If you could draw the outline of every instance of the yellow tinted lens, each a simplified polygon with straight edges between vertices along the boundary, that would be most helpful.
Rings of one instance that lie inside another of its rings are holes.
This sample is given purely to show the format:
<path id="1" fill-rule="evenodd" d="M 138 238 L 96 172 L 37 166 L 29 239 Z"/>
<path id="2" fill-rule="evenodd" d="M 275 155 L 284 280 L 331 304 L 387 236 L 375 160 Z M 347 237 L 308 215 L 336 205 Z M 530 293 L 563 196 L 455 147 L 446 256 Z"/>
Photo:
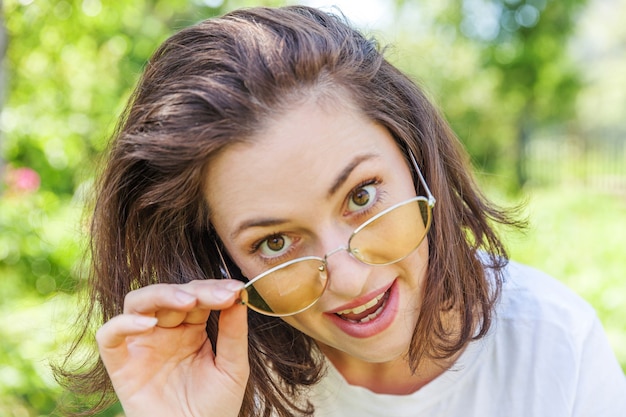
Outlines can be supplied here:
<path id="1" fill-rule="evenodd" d="M 420 244 L 424 238 L 430 225 L 431 210 L 426 199 L 421 199 L 412 200 L 398 206 L 368 223 L 356 232 L 352 237 L 349 244 L 351 252 L 359 259 L 367 264 L 382 265 L 399 261 L 415 250 Z"/>
<path id="2" fill-rule="evenodd" d="M 242 297 L 242 301 L 256 311 L 266 314 L 278 316 L 290 315 L 301 311 L 315 303 L 321 296 L 326 286 L 327 280 L 326 271 L 321 260 L 317 259 L 305 259 L 282 267 L 262 277 L 246 289 L 247 293 Z"/>

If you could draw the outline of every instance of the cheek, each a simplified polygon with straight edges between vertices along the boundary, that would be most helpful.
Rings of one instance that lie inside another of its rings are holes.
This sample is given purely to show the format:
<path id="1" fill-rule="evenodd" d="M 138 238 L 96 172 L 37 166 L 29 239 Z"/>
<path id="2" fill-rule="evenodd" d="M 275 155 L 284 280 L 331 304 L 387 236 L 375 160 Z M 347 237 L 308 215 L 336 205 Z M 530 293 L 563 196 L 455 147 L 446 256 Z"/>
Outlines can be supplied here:
<path id="1" fill-rule="evenodd" d="M 415 253 L 415 262 L 419 270 L 419 274 L 425 277 L 428 268 L 429 260 L 429 247 L 427 238 L 426 237 L 417 249 Z"/>
<path id="2" fill-rule="evenodd" d="M 415 274 L 420 290 L 424 286 L 427 276 L 429 260 L 429 248 L 426 239 L 418 248 L 415 254 L 414 266 Z"/>
<path id="3" fill-rule="evenodd" d="M 322 312 L 314 313 L 315 309 L 310 309 L 294 316 L 282 317 L 285 322 L 294 328 L 315 339 L 319 339 L 319 330 L 323 328 L 324 325 L 320 322 Z M 317 315 L 317 320 L 315 317 Z"/>
<path id="4" fill-rule="evenodd" d="M 411 309 L 415 308 L 419 310 L 421 306 L 428 273 L 428 257 L 429 253 L 428 246 L 425 242 L 416 250 L 417 251 L 404 261 L 408 261 L 406 266 L 407 274 L 407 284 L 409 288 L 409 292 L 408 303 Z"/>
<path id="5" fill-rule="evenodd" d="M 236 264 L 244 278 L 250 279 L 254 277 L 250 274 L 253 273 L 247 268 L 246 268 L 245 264 L 242 260 L 235 256 L 230 255 L 232 261 Z M 232 250 L 229 250 L 230 253 L 233 253 Z"/>

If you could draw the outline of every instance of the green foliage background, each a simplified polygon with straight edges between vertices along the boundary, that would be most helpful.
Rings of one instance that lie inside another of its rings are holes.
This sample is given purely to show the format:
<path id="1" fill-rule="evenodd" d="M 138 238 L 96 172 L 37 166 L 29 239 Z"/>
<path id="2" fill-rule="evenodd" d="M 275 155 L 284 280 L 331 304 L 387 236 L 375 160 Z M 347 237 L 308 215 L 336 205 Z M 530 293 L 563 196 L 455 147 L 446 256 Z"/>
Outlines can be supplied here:
<path id="1" fill-rule="evenodd" d="M 154 48 L 175 30 L 239 6 L 285 4 L 281 1 L 219 1 L 135 0 L 131 2 L 102 2 L 98 0 L 3 0 L 2 10 L 9 41 L 4 66 L 6 92 L 0 122 L 2 184 L 0 206 L 0 416 L 60 415 L 56 408 L 59 401 L 72 399 L 58 388 L 49 369 L 49 361 L 58 360 L 71 335 L 78 302 L 73 293 L 84 269 L 85 223 L 83 219 L 98 161 L 129 92 Z M 489 15 L 474 2 L 457 0 L 426 2 L 399 0 L 387 3 L 394 22 L 393 28 L 371 28 L 374 35 L 397 46 L 386 52 L 391 60 L 423 82 L 443 109 L 469 150 L 489 193 L 502 202 L 515 203 L 531 194 L 528 209 L 532 227 L 526 236 L 510 236 L 513 257 L 559 276 L 596 307 L 622 364 L 626 370 L 626 312 L 621 301 L 626 292 L 622 277 L 626 262 L 623 257 L 626 205 L 623 194 L 570 187 L 519 188 L 531 179 L 523 164 L 524 145 L 540 132 L 555 126 L 571 126 L 577 115 L 576 98 L 585 93 L 585 79 L 565 45 L 573 33 L 583 0 L 495 0 L 489 3 L 499 9 L 497 33 L 478 30 L 476 14 Z M 510 19 L 525 6 L 534 6 L 540 17 L 532 24 L 515 26 Z M 38 176 L 40 184 L 20 185 L 18 180 L 26 172 Z M 121 411 L 115 407 L 101 415 L 115 416 Z M 585 133 L 579 125 L 575 134 Z"/>

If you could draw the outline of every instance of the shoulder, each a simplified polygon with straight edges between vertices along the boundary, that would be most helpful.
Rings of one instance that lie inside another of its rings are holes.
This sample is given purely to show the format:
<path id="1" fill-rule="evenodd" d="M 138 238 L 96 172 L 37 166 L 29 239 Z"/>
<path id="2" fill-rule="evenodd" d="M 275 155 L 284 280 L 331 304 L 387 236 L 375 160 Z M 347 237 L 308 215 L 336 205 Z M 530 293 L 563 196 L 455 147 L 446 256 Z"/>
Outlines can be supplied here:
<path id="1" fill-rule="evenodd" d="M 515 381 L 513 391 L 500 387 L 512 400 L 510 406 L 523 410 L 531 406 L 545 411 L 553 410 L 540 415 L 560 415 L 557 410 L 571 410 L 571 415 L 600 415 L 609 416 L 620 415 L 626 408 L 626 379 L 611 349 L 599 319 L 591 305 L 573 291 L 552 277 L 535 269 L 511 261 L 504 271 L 501 297 L 495 311 L 495 318 L 486 343 L 489 354 L 483 358 L 483 371 L 487 371 L 494 377 L 491 381 Z"/>
<path id="2" fill-rule="evenodd" d="M 562 362 L 564 366 L 571 366 L 580 360 L 586 341 L 600 324 L 593 307 L 579 295 L 559 281 L 545 273 L 530 267 L 511 261 L 504 271 L 501 297 L 496 306 L 493 325 L 491 330 L 496 348 L 516 358 L 537 361 L 556 361 L 552 364 Z M 534 359 L 530 355 L 535 355 L 539 357 Z"/>
<path id="3" fill-rule="evenodd" d="M 526 325 L 550 327 L 554 330 L 559 330 L 574 336 L 584 337 L 584 333 L 589 331 L 597 319 L 595 311 L 591 305 L 579 295 L 559 281 L 547 274 L 531 267 L 511 261 L 504 270 L 502 291 L 501 298 L 496 308 L 497 322 L 513 322 L 519 327 Z"/>

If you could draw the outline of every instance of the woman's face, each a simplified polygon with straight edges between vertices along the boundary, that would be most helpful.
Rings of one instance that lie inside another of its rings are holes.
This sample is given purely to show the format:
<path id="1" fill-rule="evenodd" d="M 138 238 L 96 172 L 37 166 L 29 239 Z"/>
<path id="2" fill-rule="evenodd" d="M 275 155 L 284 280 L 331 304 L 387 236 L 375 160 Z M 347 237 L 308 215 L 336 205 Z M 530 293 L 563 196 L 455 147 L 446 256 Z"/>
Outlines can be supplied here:
<path id="1" fill-rule="evenodd" d="M 320 104 L 311 100 L 274 119 L 249 142 L 232 145 L 212 160 L 208 170 L 206 195 L 212 214 L 211 220 L 231 257 L 248 279 L 286 260 L 309 255 L 321 257 L 345 245 L 354 229 L 381 209 L 415 196 L 415 189 L 409 168 L 401 152 L 386 129 L 372 122 L 346 103 Z M 328 286 L 319 301 L 306 311 L 284 318 L 286 322 L 315 339 L 326 354 L 340 360 L 345 355 L 366 361 L 379 363 L 394 360 L 406 353 L 417 321 L 428 256 L 427 239 L 403 261 L 384 267 L 362 264 L 343 249 L 328 257 Z"/>

